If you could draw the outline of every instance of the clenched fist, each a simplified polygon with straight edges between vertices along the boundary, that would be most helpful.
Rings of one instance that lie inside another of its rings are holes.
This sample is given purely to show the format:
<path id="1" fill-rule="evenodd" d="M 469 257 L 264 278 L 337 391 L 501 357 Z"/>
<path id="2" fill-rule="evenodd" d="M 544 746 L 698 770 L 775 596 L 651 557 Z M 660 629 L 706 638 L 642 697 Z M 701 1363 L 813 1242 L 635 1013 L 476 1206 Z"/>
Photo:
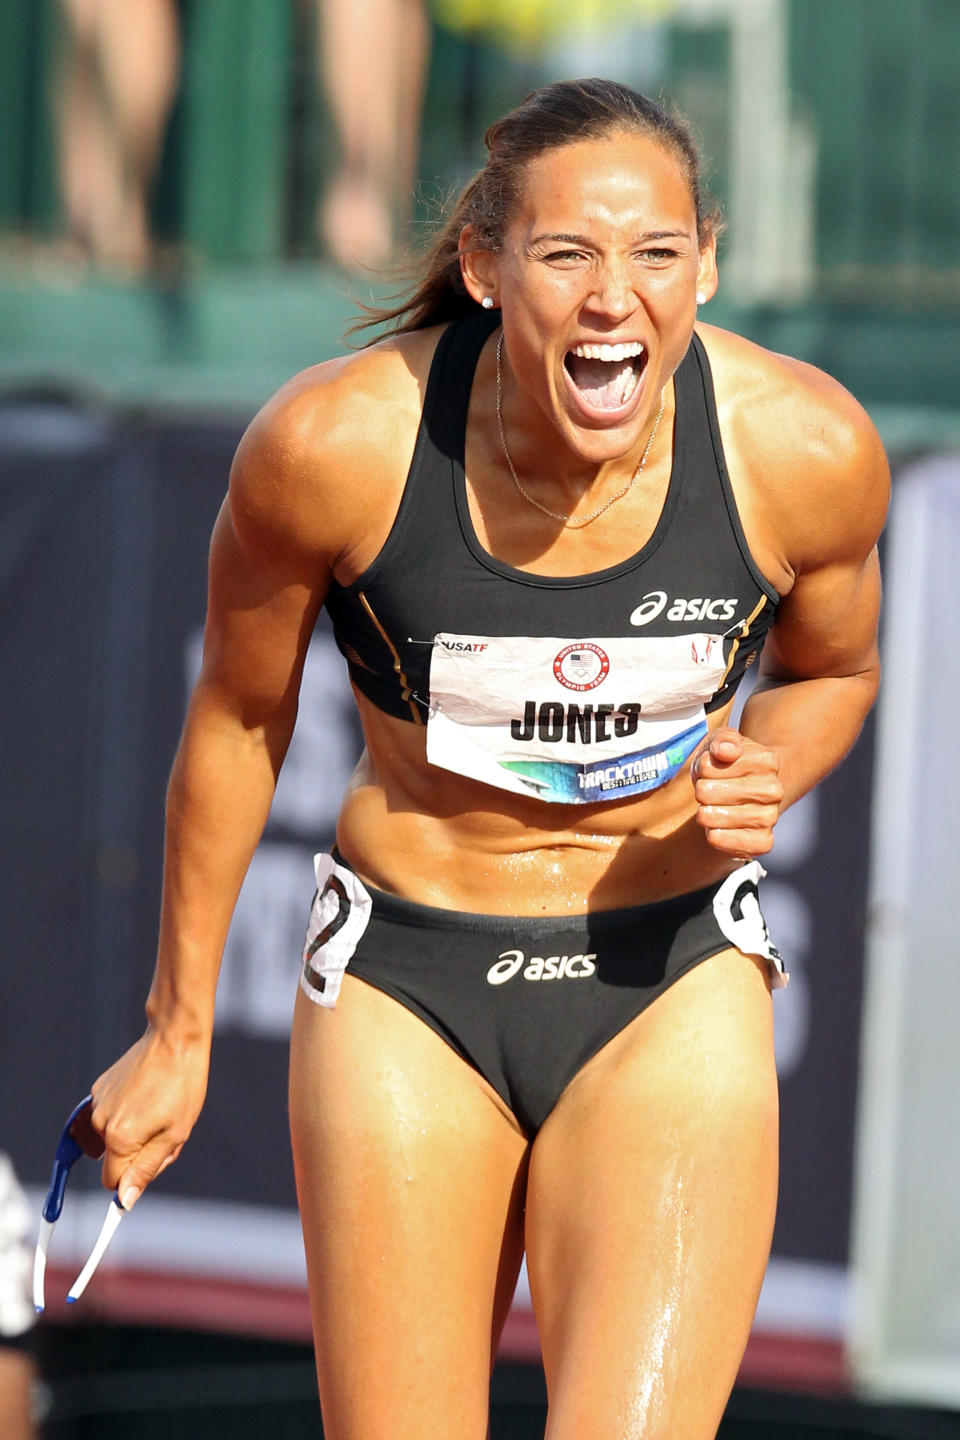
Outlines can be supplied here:
<path id="1" fill-rule="evenodd" d="M 779 817 L 784 791 L 779 778 L 779 758 L 776 752 L 746 737 L 732 727 L 722 727 L 713 732 L 696 754 L 691 765 L 691 776 L 698 805 L 697 822 L 704 828 L 708 844 L 720 851 L 746 859 L 767 853 L 772 848 L 774 827 Z"/>

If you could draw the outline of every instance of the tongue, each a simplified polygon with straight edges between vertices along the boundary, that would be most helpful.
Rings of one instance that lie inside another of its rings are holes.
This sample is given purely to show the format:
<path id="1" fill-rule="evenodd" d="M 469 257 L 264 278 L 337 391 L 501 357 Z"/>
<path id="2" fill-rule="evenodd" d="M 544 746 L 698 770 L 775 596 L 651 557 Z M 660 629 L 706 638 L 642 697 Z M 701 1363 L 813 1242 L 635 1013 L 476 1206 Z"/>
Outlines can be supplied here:
<path id="1" fill-rule="evenodd" d="M 572 355 L 567 356 L 567 368 L 576 386 L 590 404 L 601 409 L 617 408 L 624 404 L 633 387 L 635 373 L 633 360 L 614 361 L 610 362 L 583 358 Z"/>

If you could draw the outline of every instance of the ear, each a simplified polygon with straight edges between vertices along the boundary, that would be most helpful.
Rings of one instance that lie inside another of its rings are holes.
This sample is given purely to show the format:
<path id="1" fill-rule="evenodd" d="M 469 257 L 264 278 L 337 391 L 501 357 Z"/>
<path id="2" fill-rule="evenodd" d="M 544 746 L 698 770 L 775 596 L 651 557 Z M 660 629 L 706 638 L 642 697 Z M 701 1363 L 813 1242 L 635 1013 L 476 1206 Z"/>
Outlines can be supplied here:
<path id="1" fill-rule="evenodd" d="M 490 297 L 495 305 L 499 306 L 497 265 L 496 256 L 478 243 L 474 225 L 467 224 L 460 232 L 458 246 L 461 274 L 468 293 L 479 305 L 485 297 Z"/>
<path id="2" fill-rule="evenodd" d="M 712 299 L 717 291 L 719 283 L 716 254 L 716 235 L 711 235 L 701 248 L 699 252 L 697 279 L 697 289 L 698 297 L 702 295 L 705 301 Z"/>

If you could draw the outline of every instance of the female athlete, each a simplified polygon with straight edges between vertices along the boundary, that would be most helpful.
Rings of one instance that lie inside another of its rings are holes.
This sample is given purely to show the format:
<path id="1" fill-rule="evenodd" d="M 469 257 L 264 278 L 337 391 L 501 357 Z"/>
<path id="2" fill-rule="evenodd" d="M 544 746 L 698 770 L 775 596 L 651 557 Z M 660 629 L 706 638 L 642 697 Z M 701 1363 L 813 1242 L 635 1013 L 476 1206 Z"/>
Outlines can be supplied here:
<path id="1" fill-rule="evenodd" d="M 95 1083 L 93 1121 L 106 1140 L 103 1181 L 128 1204 L 180 1153 L 205 1097 L 217 968 L 236 896 L 264 822 L 295 720 L 300 672 L 319 608 L 326 603 L 350 671 L 367 743 L 344 799 L 334 855 L 321 856 L 293 1025 L 289 1106 L 327 1440 L 486 1436 L 489 1372 L 525 1249 L 549 1393 L 549 1440 L 701 1440 L 714 1435 L 743 1354 L 769 1250 L 777 1189 L 777 1102 L 769 989 L 785 977 L 758 907 L 758 882 L 779 814 L 834 767 L 854 742 L 877 689 L 878 540 L 889 482 L 880 442 L 860 406 L 825 374 L 695 320 L 717 285 L 715 221 L 700 197 L 695 151 L 684 129 L 644 97 L 618 84 L 590 79 L 541 89 L 489 131 L 489 163 L 463 194 L 390 338 L 297 376 L 259 413 L 241 442 L 213 540 L 204 660 L 171 778 L 159 957 L 143 1037 Z M 758 681 L 735 729 L 729 721 L 736 685 L 763 645 Z"/>

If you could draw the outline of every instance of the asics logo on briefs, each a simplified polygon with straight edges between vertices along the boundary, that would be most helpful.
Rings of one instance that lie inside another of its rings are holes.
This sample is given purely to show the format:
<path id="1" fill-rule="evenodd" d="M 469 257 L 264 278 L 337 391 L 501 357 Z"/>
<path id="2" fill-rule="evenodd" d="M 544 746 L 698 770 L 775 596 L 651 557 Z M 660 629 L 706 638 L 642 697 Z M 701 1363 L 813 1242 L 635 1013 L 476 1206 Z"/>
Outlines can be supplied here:
<path id="1" fill-rule="evenodd" d="M 597 953 L 565 955 L 554 955 L 546 957 L 532 956 L 527 960 L 522 950 L 507 950 L 501 954 L 487 972 L 486 981 L 492 985 L 502 985 L 521 973 L 524 979 L 531 981 L 586 978 L 595 973 Z"/>
<path id="2" fill-rule="evenodd" d="M 663 590 L 649 592 L 643 596 L 640 604 L 635 607 L 629 618 L 632 625 L 643 626 L 656 619 L 666 610 L 666 620 L 674 622 L 686 622 L 707 620 L 716 621 L 728 621 L 734 618 L 737 606 L 736 598 L 723 598 L 719 599 L 698 597 L 687 599 L 679 596 L 671 600 Z"/>

